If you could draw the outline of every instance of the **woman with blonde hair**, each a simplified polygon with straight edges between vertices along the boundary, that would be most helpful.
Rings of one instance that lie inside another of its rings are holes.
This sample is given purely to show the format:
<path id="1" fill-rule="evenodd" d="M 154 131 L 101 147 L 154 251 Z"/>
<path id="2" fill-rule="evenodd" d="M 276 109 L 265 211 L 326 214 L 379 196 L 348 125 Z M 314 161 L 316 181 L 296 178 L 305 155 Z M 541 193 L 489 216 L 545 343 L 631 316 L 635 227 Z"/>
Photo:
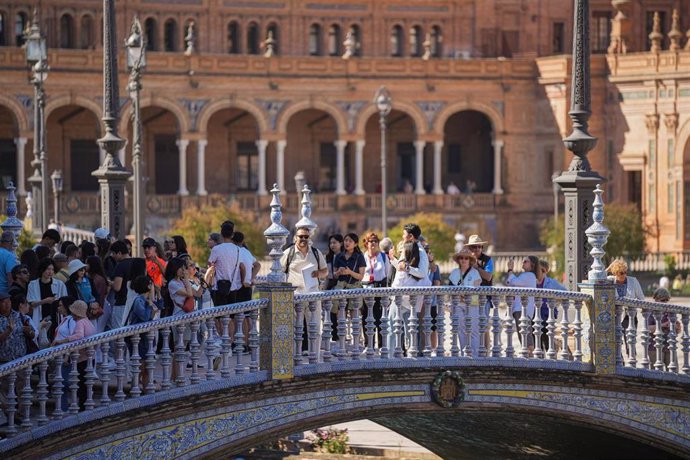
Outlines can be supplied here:
<path id="1" fill-rule="evenodd" d="M 634 277 L 628 275 L 628 265 L 623 259 L 616 259 L 605 269 L 612 275 L 607 278 L 613 282 L 616 289 L 616 298 L 621 298 L 626 297 L 641 300 L 645 300 L 644 293 L 638 280 Z M 621 324 L 625 335 L 630 322 L 629 315 L 626 313 Z M 626 354 L 629 352 L 627 340 L 624 340 Z M 633 324 L 634 328 L 637 329 L 637 318 L 635 317 Z"/>

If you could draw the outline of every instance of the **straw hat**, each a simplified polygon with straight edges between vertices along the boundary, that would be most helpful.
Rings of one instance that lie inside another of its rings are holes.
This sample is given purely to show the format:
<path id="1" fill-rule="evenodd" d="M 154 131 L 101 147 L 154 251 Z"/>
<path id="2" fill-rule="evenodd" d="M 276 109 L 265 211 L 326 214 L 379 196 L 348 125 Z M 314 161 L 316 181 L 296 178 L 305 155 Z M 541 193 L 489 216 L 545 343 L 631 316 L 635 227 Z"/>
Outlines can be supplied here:
<path id="1" fill-rule="evenodd" d="M 464 248 L 452 256 L 452 260 L 457 263 L 459 263 L 460 256 L 461 257 L 467 257 L 471 260 L 470 261 L 472 265 L 476 260 L 476 256 L 473 253 L 473 252 L 466 248 Z"/>
<path id="2" fill-rule="evenodd" d="M 69 307 L 70 312 L 74 315 L 82 318 L 86 318 L 88 309 L 87 305 L 84 301 L 78 300 L 71 305 Z"/>
<path id="3" fill-rule="evenodd" d="M 480 245 L 484 245 L 488 243 L 487 241 L 483 241 L 480 237 L 479 235 L 475 234 L 474 235 L 470 235 L 469 238 L 465 244 L 465 246 Z"/>

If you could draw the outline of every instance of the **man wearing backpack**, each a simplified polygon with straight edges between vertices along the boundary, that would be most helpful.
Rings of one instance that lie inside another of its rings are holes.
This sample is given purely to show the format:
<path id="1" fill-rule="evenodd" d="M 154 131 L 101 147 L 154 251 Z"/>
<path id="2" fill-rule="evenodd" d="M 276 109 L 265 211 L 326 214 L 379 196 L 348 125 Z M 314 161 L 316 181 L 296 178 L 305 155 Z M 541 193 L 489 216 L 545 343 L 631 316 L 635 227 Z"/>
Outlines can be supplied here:
<path id="1" fill-rule="evenodd" d="M 281 264 L 287 276 L 287 282 L 294 286 L 296 294 L 302 294 L 319 290 L 320 280 L 326 278 L 328 274 L 327 264 L 324 256 L 321 251 L 311 245 L 310 240 L 311 235 L 308 227 L 298 227 L 294 239 L 294 244 L 285 250 L 281 259 Z M 317 302 L 314 314 L 318 327 L 316 338 L 316 352 L 318 360 L 321 345 L 322 328 L 321 321 L 321 303 Z M 303 345 L 303 351 L 308 349 L 307 333 L 309 324 L 312 319 L 311 312 L 307 310 L 304 314 L 306 324 Z"/>

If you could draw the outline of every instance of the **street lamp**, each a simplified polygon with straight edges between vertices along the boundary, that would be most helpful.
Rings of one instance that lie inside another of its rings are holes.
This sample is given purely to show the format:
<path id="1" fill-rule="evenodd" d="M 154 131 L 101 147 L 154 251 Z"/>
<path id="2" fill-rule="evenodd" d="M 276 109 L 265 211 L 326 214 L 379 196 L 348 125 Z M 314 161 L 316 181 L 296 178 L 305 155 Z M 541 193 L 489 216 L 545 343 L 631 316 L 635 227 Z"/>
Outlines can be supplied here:
<path id="1" fill-rule="evenodd" d="M 34 135 L 33 150 L 34 158 L 31 163 L 34 168 L 33 174 L 28 180 L 32 186 L 32 193 L 34 198 L 33 229 L 36 234 L 41 234 L 47 225 L 47 179 L 45 138 L 46 140 L 45 117 L 45 102 L 44 83 L 47 78 L 48 71 L 46 41 L 39 28 L 37 10 L 34 10 L 32 24 L 27 34 L 25 43 L 26 61 L 30 65 L 32 74 L 31 83 L 34 87 Z"/>
<path id="2" fill-rule="evenodd" d="M 54 221 L 56 225 L 60 225 L 60 196 L 63 189 L 63 178 L 61 170 L 54 170 L 50 177 L 52 182 L 53 187 L 54 201 Z"/>
<path id="3" fill-rule="evenodd" d="M 380 117 L 379 121 L 381 133 L 381 185 L 381 204 L 382 226 L 382 234 L 384 238 L 387 234 L 387 202 L 386 155 L 386 116 L 390 113 L 392 106 L 392 100 L 390 94 L 385 86 L 381 86 L 377 91 L 374 97 L 374 103 L 376 104 Z"/>
<path id="4" fill-rule="evenodd" d="M 138 254 L 139 246 L 143 240 L 145 227 L 143 210 L 144 192 L 142 177 L 142 129 L 140 103 L 141 75 L 146 64 L 145 47 L 145 40 L 142 33 L 141 24 L 135 15 L 131 28 L 131 33 L 125 43 L 127 51 L 127 64 L 130 74 L 128 88 L 133 105 L 134 118 L 133 137 L 133 159 L 132 159 L 134 179 L 133 188 L 134 216 L 134 231 L 136 243 L 136 254 Z"/>

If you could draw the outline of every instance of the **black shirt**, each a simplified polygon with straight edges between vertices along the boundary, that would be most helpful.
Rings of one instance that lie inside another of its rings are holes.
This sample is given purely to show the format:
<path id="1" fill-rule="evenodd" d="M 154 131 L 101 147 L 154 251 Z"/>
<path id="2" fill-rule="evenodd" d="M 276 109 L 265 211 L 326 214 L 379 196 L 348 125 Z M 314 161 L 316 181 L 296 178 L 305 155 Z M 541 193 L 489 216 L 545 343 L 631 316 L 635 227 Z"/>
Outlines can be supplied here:
<path id="1" fill-rule="evenodd" d="M 133 260 L 132 258 L 127 258 L 120 261 L 115 268 L 113 276 L 113 279 L 120 277 L 122 278 L 122 283 L 119 291 L 115 292 L 115 305 L 121 306 L 126 304 L 127 294 L 127 282 L 130 281 L 130 277 Z"/>

